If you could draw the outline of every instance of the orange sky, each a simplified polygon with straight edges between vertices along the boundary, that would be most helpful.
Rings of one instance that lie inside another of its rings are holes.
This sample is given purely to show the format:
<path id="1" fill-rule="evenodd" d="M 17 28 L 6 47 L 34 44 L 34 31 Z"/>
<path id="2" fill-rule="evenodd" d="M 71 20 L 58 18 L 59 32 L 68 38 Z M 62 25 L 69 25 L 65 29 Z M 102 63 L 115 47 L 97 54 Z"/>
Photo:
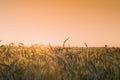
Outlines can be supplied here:
<path id="1" fill-rule="evenodd" d="M 18 42 L 22 42 L 26 44 L 35 43 L 41 43 L 46 44 L 50 43 L 54 45 L 59 44 L 57 45 L 61 45 L 64 40 L 69 37 L 70 37 L 69 43 L 73 46 L 83 46 L 85 41 L 89 46 L 105 46 L 103 45 L 107 44 L 110 46 L 120 46 L 120 36 L 119 38 L 120 32 L 120 0 L 0 0 L 0 39 L 1 39 L 3 43 Z"/>

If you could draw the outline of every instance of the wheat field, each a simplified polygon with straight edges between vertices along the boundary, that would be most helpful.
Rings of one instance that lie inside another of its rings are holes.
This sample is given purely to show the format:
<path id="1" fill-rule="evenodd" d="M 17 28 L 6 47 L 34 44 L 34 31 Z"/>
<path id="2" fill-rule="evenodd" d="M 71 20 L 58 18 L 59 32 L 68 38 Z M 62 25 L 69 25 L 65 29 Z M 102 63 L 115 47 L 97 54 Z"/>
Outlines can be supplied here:
<path id="1" fill-rule="evenodd" d="M 120 48 L 111 47 L 113 48 L 105 47 L 97 47 L 99 48 L 92 47 L 86 48 L 88 49 L 81 47 L 65 47 L 65 44 L 62 45 L 64 46 L 56 46 L 54 47 L 50 45 L 49 46 L 41 45 L 37 45 L 25 46 L 25 45 L 21 43 L 17 45 L 16 45 L 13 43 L 6 45 L 0 45 L 0 80 L 120 80 Z"/>

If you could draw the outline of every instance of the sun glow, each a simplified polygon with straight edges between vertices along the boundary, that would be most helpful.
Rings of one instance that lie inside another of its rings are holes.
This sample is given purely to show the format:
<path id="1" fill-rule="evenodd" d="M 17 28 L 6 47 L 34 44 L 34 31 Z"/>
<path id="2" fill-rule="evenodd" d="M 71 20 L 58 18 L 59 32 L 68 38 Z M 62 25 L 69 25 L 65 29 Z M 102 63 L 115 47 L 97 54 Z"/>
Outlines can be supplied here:
<path id="1" fill-rule="evenodd" d="M 119 0 L 92 0 L 85 0 L 87 1 L 79 0 L 38 0 L 16 0 L 18 1 L 12 0 L 7 0 L 3 1 L 0 1 L 0 39 L 1 39 L 3 43 L 8 42 L 8 43 L 13 42 L 22 42 L 26 44 L 37 43 L 46 44 L 50 43 L 55 45 L 58 44 L 62 44 L 62 43 L 66 38 L 70 37 L 70 44 L 76 46 L 80 46 L 86 42 L 91 46 L 102 46 L 106 44 L 110 45 L 111 46 L 119 46 L 120 42 L 120 37 L 119 39 L 120 31 L 120 4 L 119 6 L 120 2 Z"/>

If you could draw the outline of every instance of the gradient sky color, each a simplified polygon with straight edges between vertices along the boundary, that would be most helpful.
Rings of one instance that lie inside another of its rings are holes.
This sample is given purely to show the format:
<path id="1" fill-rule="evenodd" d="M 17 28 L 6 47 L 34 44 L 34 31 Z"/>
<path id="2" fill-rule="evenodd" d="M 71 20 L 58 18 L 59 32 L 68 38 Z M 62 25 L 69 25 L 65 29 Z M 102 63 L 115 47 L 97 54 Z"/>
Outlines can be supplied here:
<path id="1" fill-rule="evenodd" d="M 70 37 L 69 43 L 73 46 L 83 46 L 85 41 L 89 46 L 105 46 L 103 45 L 107 44 L 110 46 L 119 46 L 120 48 L 120 0 L 0 0 L 0 40 L 2 40 L 2 43 L 8 43 L 13 42 L 17 43 L 21 42 L 25 44 L 37 43 L 40 44 L 46 44 L 50 43 L 54 45 L 61 45 L 66 38 Z"/>

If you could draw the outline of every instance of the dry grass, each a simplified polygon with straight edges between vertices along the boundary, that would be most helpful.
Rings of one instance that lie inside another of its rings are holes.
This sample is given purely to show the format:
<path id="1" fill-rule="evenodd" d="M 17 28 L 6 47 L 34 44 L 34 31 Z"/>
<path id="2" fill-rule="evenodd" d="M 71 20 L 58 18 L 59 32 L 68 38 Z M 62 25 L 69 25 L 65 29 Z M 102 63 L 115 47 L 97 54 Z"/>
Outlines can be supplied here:
<path id="1" fill-rule="evenodd" d="M 12 43 L 13 44 L 7 45 L 1 45 L 0 48 L 0 80 L 120 80 L 120 48 L 89 48 L 87 49 L 75 47 L 65 47 L 65 43 L 64 41 L 63 47 L 57 46 L 59 47 L 45 46 L 39 46 L 33 45 L 29 47 L 25 46 L 22 44 L 16 45 Z"/>

